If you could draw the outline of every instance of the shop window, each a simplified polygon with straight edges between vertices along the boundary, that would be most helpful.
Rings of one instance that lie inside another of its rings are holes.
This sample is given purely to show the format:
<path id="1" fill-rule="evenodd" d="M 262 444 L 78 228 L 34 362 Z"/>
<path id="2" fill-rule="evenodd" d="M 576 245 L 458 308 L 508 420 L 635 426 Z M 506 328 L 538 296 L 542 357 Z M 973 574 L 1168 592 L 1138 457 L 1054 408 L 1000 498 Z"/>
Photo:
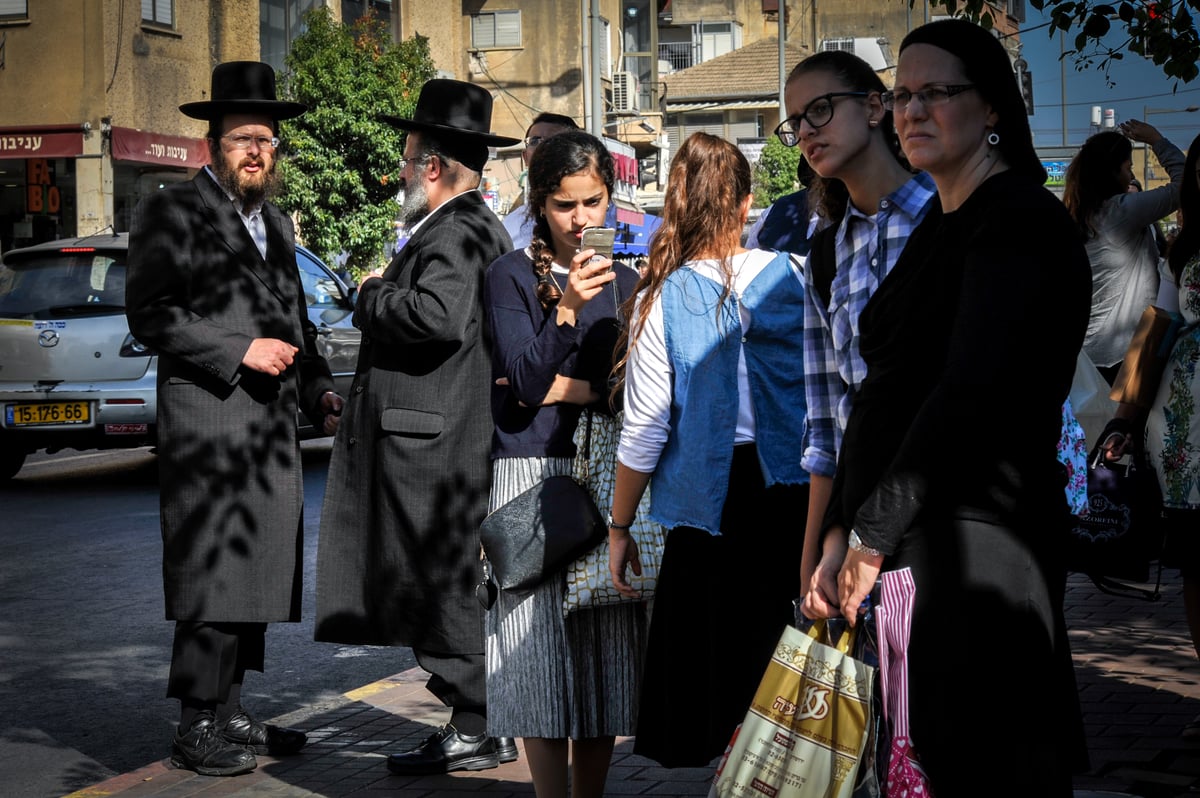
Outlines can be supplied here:
<path id="1" fill-rule="evenodd" d="M 28 18 L 28 0 L 0 0 L 0 20 L 24 20 Z"/>
<path id="2" fill-rule="evenodd" d="M 522 47 L 521 10 L 508 10 L 474 14 L 471 18 L 472 45 L 474 49 L 512 48 Z"/>
<path id="3" fill-rule="evenodd" d="M 143 22 L 167 28 L 175 28 L 175 23 L 173 9 L 173 0 L 142 0 L 141 5 Z"/>

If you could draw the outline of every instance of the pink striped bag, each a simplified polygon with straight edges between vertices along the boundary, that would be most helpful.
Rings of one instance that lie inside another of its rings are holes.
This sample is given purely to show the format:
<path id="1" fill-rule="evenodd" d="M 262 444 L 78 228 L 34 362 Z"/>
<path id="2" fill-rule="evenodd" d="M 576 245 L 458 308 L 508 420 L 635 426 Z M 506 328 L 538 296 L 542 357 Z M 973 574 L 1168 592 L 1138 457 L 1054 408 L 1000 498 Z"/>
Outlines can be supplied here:
<path id="1" fill-rule="evenodd" d="M 932 798 L 931 789 L 909 735 L 907 651 L 910 636 L 913 600 L 916 591 L 910 568 L 881 573 L 881 599 L 875 610 L 878 637 L 879 675 L 884 720 L 889 723 L 892 735 L 885 792 L 886 798 Z"/>

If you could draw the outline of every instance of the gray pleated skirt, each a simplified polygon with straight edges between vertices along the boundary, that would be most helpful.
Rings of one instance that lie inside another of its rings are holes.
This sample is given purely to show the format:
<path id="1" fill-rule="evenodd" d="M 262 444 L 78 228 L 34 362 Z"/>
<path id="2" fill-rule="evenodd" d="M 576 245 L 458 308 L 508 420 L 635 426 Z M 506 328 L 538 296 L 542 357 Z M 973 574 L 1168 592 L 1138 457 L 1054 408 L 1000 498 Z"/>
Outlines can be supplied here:
<path id="1" fill-rule="evenodd" d="M 529 594 L 512 594 L 502 591 L 485 620 L 489 735 L 497 736 L 583 739 L 606 736 L 628 736 L 634 733 L 647 623 L 644 602 L 629 602 L 573 612 L 564 618 L 565 574 L 560 572 Z M 571 473 L 572 460 L 565 458 L 507 458 L 494 461 L 494 476 L 489 505 L 489 512 L 548 476 Z"/>

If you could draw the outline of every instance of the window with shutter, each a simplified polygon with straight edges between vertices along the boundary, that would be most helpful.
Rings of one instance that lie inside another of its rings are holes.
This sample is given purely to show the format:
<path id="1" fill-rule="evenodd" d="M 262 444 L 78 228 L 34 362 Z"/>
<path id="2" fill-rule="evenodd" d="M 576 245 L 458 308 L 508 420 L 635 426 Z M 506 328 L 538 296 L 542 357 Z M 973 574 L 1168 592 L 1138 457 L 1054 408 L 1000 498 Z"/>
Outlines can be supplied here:
<path id="1" fill-rule="evenodd" d="M 28 4 L 27 0 L 0 0 L 0 19 L 26 19 L 28 16 Z"/>
<path id="2" fill-rule="evenodd" d="M 173 0 L 141 0 L 142 21 L 165 27 L 174 28 Z"/>
<path id="3" fill-rule="evenodd" d="M 522 46 L 521 10 L 509 10 L 479 13 L 471 16 L 472 44 L 473 49 L 518 48 Z"/>

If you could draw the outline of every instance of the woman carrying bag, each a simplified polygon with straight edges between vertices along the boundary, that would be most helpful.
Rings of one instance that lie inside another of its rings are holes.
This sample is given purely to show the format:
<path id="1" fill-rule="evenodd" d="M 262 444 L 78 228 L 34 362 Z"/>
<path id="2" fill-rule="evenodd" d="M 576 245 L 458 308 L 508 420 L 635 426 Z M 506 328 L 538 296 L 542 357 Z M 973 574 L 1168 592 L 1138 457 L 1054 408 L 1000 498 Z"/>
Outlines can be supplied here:
<path id="1" fill-rule="evenodd" d="M 884 95 L 908 161 L 933 176 L 940 202 L 911 235 L 899 261 L 861 313 L 861 350 L 868 371 L 851 409 L 824 528 L 823 553 L 803 608 L 805 616 L 853 618 L 882 571 L 911 567 L 915 591 L 907 659 L 910 733 L 934 796 L 1071 796 L 1073 771 L 1086 763 L 1085 743 L 1063 612 L 1068 509 L 1063 489 L 1067 475 L 1056 457 L 1063 412 L 1089 313 L 1089 275 L 1085 250 L 1060 202 L 1042 186 L 1046 176 L 1034 149 L 1025 109 L 1004 47 L 984 28 L 957 19 L 914 28 L 901 45 L 894 90 Z"/>
<path id="2" fill-rule="evenodd" d="M 493 511 L 547 477 L 571 474 L 576 448 L 571 439 L 587 405 L 607 409 L 608 382 L 619 331 L 618 300 L 633 294 L 637 273 L 608 259 L 590 260 L 593 250 L 578 250 L 583 229 L 602 225 L 614 183 L 614 162 L 601 141 L 581 131 L 568 131 L 542 142 L 531 162 L 528 188 L 531 213 L 536 217 L 530 247 L 505 254 L 490 266 L 485 277 L 485 300 L 493 341 L 493 484 L 488 511 Z M 613 604 L 563 616 L 565 576 L 561 569 L 527 594 L 500 590 L 485 619 L 489 735 L 522 737 L 538 798 L 558 798 L 570 794 L 579 798 L 602 795 L 616 735 L 632 735 L 646 618 L 644 602 Z"/>

